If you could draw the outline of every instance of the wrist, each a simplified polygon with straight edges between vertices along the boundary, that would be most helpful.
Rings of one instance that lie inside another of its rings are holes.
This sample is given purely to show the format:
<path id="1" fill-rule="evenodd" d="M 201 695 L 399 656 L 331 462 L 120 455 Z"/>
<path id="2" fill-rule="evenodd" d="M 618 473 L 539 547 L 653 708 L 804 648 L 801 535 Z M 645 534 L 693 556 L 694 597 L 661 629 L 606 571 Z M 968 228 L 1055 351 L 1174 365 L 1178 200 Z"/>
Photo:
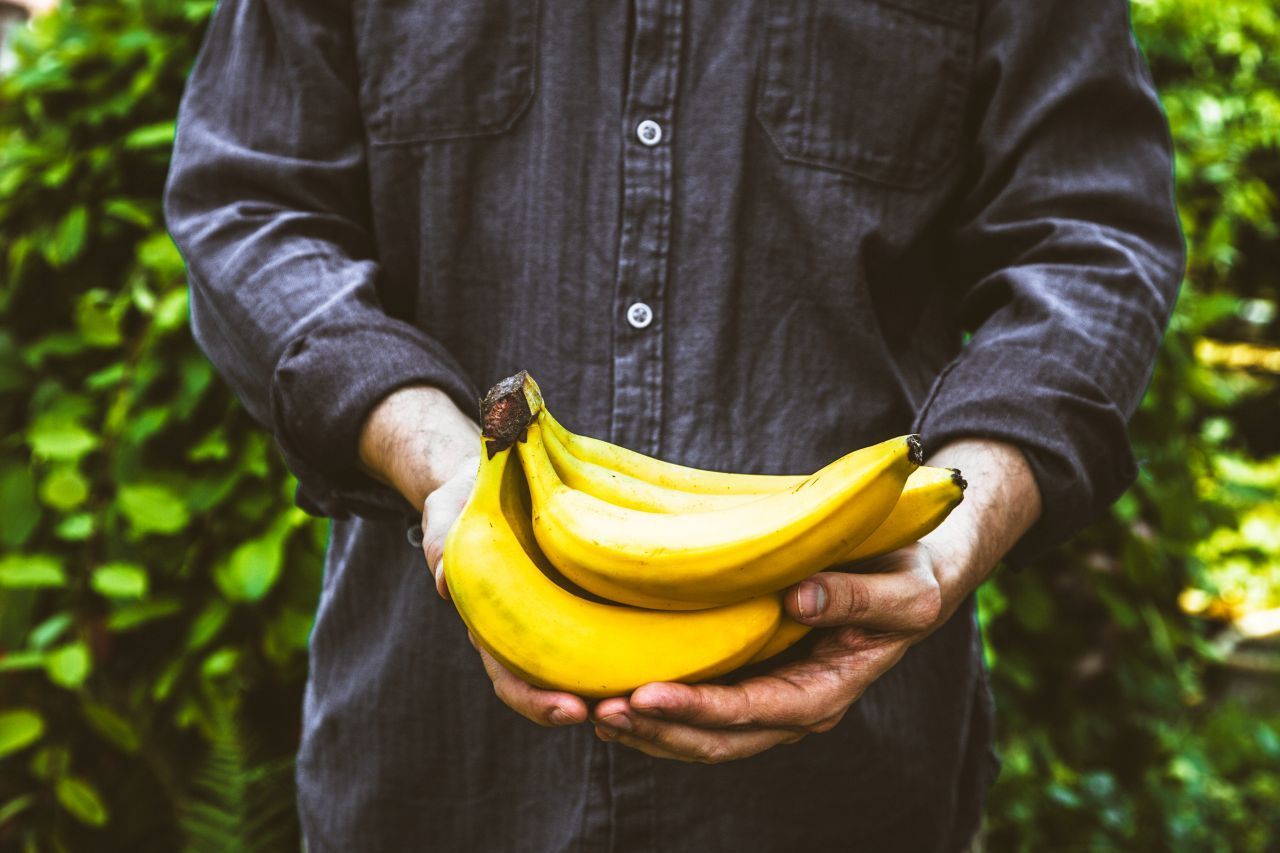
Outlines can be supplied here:
<path id="1" fill-rule="evenodd" d="M 1040 493 L 1029 466 L 1018 447 L 1004 442 L 973 438 L 949 443 L 930 457 L 927 465 L 960 468 L 969 484 L 964 500 L 939 527 L 921 539 L 933 559 L 937 580 L 948 613 L 987 578 L 1000 560 L 1039 517 L 1041 510 Z"/>
<path id="2" fill-rule="evenodd" d="M 374 478 L 393 487 L 415 507 L 421 509 L 428 495 L 457 473 L 464 464 L 478 455 L 479 427 L 455 405 L 448 395 L 438 389 L 425 386 L 413 386 L 397 390 L 383 398 L 366 419 L 359 441 L 360 468 Z"/>

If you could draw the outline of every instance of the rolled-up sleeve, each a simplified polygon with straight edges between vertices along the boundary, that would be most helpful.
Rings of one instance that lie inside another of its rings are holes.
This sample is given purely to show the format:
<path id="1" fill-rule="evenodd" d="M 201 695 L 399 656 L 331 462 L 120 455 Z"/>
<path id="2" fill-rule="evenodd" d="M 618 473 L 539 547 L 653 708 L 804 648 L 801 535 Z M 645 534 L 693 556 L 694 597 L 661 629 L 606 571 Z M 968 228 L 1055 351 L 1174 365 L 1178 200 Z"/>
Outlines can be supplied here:
<path id="1" fill-rule="evenodd" d="M 972 117 L 976 142 L 967 189 L 948 230 L 945 257 L 956 287 L 959 316 L 972 337 L 935 383 L 915 425 L 934 449 L 955 438 L 976 436 L 1008 441 L 1023 450 L 1042 493 L 1043 516 L 1009 557 L 1018 563 L 1065 539 L 1096 517 L 1129 486 L 1137 473 L 1126 427 L 1144 392 L 1181 278 L 1185 253 L 1172 197 L 1172 153 L 1167 124 L 1131 33 L 1126 0 L 1058 0 L 1036 4 L 1013 0 L 989 3 L 980 26 Z"/>
<path id="2" fill-rule="evenodd" d="M 191 290 L 192 329 L 197 341 L 254 417 L 271 430 L 299 481 L 299 503 L 309 510 L 336 516 L 406 510 L 401 498 L 357 473 L 358 434 L 369 411 L 383 396 L 400 387 L 421 383 L 441 388 L 467 413 L 475 409 L 476 390 L 460 366 L 438 342 L 407 321 L 387 314 L 379 297 L 380 271 L 370 239 L 363 125 L 357 101 L 349 9 L 335 0 L 221 0 L 184 93 L 165 201 L 167 224 L 187 263 Z"/>

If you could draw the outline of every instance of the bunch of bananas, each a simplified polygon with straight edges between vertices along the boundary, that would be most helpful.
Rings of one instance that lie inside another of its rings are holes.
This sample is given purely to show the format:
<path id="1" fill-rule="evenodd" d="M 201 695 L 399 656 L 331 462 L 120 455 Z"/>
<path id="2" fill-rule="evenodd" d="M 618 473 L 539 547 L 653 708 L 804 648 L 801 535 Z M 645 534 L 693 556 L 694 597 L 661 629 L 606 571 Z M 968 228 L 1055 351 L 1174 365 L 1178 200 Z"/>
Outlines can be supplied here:
<path id="1" fill-rule="evenodd" d="M 473 492 L 446 540 L 443 567 L 453 601 L 476 641 L 509 669 L 536 685 L 593 697 L 623 695 L 649 681 L 701 681 L 779 653 L 810 630 L 782 614 L 780 590 L 830 566 L 876 557 L 911 543 L 937 526 L 962 499 L 965 483 L 956 470 L 922 467 L 917 437 L 900 437 L 847 454 L 810 476 L 743 475 L 700 470 L 658 460 L 600 440 L 573 434 L 551 417 L 532 378 L 523 371 L 491 388 L 484 401 L 481 463 Z"/>

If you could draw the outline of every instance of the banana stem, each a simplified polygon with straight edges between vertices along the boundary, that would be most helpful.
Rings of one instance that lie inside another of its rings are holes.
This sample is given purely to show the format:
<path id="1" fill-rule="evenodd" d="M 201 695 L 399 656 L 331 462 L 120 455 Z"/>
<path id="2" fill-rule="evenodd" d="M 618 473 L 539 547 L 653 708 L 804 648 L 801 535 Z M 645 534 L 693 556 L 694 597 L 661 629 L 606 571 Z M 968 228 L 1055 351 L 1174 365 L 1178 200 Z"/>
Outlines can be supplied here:
<path id="1" fill-rule="evenodd" d="M 510 447 L 524 436 L 529 425 L 543 408 L 543 403 L 539 388 L 527 371 L 522 371 L 501 381 L 490 388 L 481 402 L 482 433 L 489 458 Z"/>

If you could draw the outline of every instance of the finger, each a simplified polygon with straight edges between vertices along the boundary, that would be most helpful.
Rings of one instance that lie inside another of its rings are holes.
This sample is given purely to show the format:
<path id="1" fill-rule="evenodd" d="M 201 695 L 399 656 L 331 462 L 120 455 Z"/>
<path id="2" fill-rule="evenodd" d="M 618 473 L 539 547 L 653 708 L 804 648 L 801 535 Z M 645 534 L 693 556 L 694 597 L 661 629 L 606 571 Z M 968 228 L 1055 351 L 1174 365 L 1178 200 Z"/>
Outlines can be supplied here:
<path id="1" fill-rule="evenodd" d="M 781 744 L 797 742 L 805 733 L 782 729 L 718 730 L 700 728 L 673 722 L 660 721 L 638 716 L 632 720 L 630 731 L 618 731 L 614 739 L 620 743 L 654 756 L 699 763 L 717 764 L 749 757 Z M 614 733 L 606 729 L 605 735 Z"/>
<path id="2" fill-rule="evenodd" d="M 817 627 L 853 625 L 869 630 L 888 632 L 916 632 L 931 629 L 939 618 L 942 605 L 940 588 L 928 562 L 914 561 L 896 570 L 869 574 L 825 572 L 810 577 L 787 592 L 783 600 L 788 614 L 799 621 Z"/>
<path id="3" fill-rule="evenodd" d="M 445 573 L 443 559 L 437 563 L 433 572 L 437 591 L 441 598 L 446 600 L 450 600 L 450 595 L 448 587 L 447 578 Z"/>
<path id="4" fill-rule="evenodd" d="M 628 699 L 624 697 L 615 697 L 602 700 L 591 709 L 590 719 L 597 722 L 609 717 L 621 714 L 625 715 L 632 712 Z"/>
<path id="5" fill-rule="evenodd" d="M 502 701 L 518 713 L 537 724 L 545 726 L 563 726 L 584 722 L 587 718 L 586 704 L 581 698 L 565 692 L 542 690 L 529 684 L 511 672 L 482 647 L 479 652 L 483 665 L 493 683 L 495 692 Z"/>
<path id="6" fill-rule="evenodd" d="M 767 675 L 749 679 L 734 685 L 655 683 L 639 687 L 630 698 L 630 705 L 636 714 L 705 727 L 755 727 L 811 730 L 847 706 L 861 690 L 861 684 L 847 679 L 847 668 L 831 661 L 807 660 L 786 666 Z"/>
<path id="7" fill-rule="evenodd" d="M 424 503 L 422 524 L 423 538 L 423 547 L 428 566 L 437 566 L 443 557 L 444 545 L 450 529 L 465 505 L 473 486 L 473 480 L 465 477 L 454 477 L 429 494 Z"/>

